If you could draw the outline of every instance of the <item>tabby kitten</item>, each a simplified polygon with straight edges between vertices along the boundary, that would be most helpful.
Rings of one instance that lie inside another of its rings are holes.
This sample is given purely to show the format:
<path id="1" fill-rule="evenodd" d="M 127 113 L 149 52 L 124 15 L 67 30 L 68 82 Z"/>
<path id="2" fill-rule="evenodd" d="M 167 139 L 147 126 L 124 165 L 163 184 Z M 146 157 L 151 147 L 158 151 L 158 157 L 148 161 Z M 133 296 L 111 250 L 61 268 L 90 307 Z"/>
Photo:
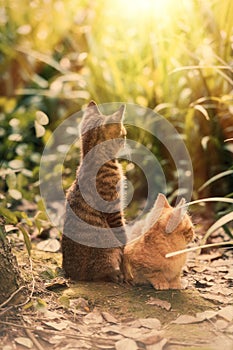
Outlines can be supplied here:
<path id="1" fill-rule="evenodd" d="M 174 208 L 170 206 L 166 198 L 163 194 L 159 194 L 154 206 L 148 215 L 145 220 L 141 220 L 132 227 L 132 236 L 139 233 L 140 229 L 142 234 L 137 238 L 127 244 L 124 250 L 123 264 L 124 268 L 125 280 L 133 284 L 151 284 L 154 288 L 160 290 L 169 289 L 181 289 L 181 272 L 186 260 L 186 255 L 182 254 L 169 258 L 165 258 L 165 254 L 178 250 L 184 249 L 187 243 L 191 241 L 194 235 L 193 225 L 189 216 L 184 211 L 185 200 L 183 198 L 178 205 Z"/>
<path id="2" fill-rule="evenodd" d="M 125 106 L 121 106 L 116 112 L 109 116 L 105 116 L 101 114 L 95 102 L 91 101 L 88 106 L 83 116 L 80 129 L 81 135 L 81 158 L 80 165 L 77 170 L 76 177 L 67 194 L 66 211 L 62 241 L 63 267 L 67 276 L 75 280 L 108 280 L 117 281 L 122 280 L 122 256 L 123 250 L 122 246 L 126 243 L 126 239 L 121 198 L 122 184 L 123 175 L 121 167 L 116 158 L 117 152 L 124 146 L 126 134 L 126 131 L 122 123 Z"/>

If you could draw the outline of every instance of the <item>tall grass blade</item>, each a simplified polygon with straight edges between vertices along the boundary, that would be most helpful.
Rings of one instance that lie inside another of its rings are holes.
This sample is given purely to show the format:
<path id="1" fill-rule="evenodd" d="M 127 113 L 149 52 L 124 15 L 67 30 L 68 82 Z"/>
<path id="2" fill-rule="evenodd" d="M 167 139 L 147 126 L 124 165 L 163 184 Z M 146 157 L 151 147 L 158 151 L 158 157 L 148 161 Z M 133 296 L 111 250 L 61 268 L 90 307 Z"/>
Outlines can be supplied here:
<path id="1" fill-rule="evenodd" d="M 169 253 L 164 256 L 167 258 L 168 258 L 179 255 L 185 253 L 202 249 L 207 248 L 215 247 L 220 246 L 229 245 L 233 245 L 233 240 L 231 240 L 231 241 L 208 244 L 198 246 L 185 249 Z"/>
<path id="2" fill-rule="evenodd" d="M 203 184 L 198 190 L 199 192 L 201 191 L 209 185 L 215 181 L 216 181 L 221 178 L 228 175 L 233 174 L 233 170 L 229 170 L 222 172 L 218 174 L 215 176 L 214 176 Z"/>
<path id="3" fill-rule="evenodd" d="M 213 224 L 207 231 L 205 235 L 201 241 L 202 244 L 204 244 L 207 240 L 210 235 L 215 231 L 227 223 L 228 223 L 233 220 L 233 212 L 230 212 L 222 217 Z"/>

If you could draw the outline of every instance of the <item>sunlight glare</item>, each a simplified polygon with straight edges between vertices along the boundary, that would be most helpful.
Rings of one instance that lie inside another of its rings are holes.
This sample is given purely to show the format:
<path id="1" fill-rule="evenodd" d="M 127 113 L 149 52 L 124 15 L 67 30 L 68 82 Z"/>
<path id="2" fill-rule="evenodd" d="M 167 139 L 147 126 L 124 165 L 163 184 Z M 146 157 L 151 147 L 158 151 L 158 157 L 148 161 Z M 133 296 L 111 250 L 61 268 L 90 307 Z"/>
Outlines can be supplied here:
<path id="1" fill-rule="evenodd" d="M 174 1 L 172 0 L 123 0 L 119 0 L 117 1 L 119 8 L 120 6 L 121 11 L 123 11 L 125 16 L 130 17 L 141 16 L 139 15 L 146 16 L 152 14 L 156 14 L 158 18 L 165 17 L 168 15 L 169 10 L 171 10 L 174 5 Z"/>

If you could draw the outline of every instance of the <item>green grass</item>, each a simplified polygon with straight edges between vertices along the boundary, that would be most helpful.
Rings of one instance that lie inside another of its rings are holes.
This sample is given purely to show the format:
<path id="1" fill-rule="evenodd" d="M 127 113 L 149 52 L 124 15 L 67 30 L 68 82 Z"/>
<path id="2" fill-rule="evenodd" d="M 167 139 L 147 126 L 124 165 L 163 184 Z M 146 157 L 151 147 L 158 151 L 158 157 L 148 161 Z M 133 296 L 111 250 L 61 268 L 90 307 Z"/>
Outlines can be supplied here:
<path id="1" fill-rule="evenodd" d="M 229 170 L 232 162 L 232 153 L 231 142 L 226 143 L 224 140 L 232 137 L 233 111 L 232 80 L 233 4 L 232 0 L 219 0 L 151 1 L 146 10 L 135 6 L 140 2 L 104 0 L 96 1 L 81 0 L 35 2 L 4 0 L 0 20 L 0 72 L 2 77 L 0 105 L 2 111 L 0 118 L 1 157 L 4 161 L 4 167 L 8 167 L 11 160 L 17 159 L 26 162 L 25 168 L 33 173 L 31 178 L 24 176 L 24 192 L 30 182 L 37 183 L 39 159 L 29 153 L 37 154 L 36 147 L 40 151 L 51 133 L 62 120 L 81 108 L 92 97 L 99 103 L 121 101 L 131 102 L 154 109 L 170 120 L 182 135 L 190 153 L 194 169 L 194 199 L 205 196 L 227 195 L 232 184 L 232 176 L 219 180 L 219 187 L 212 183 L 200 192 L 197 191 L 206 181 L 219 173 Z M 43 110 L 49 117 L 50 123 L 46 128 L 46 134 L 39 141 L 33 130 L 36 110 Z M 171 184 L 171 193 L 176 190 L 176 181 L 173 174 L 168 174 Z M 153 145 L 153 150 L 160 159 L 164 157 L 158 145 Z M 19 120 L 18 132 L 11 124 L 14 119 Z M 3 179 L 0 186 L 3 193 L 7 188 Z M 17 133 L 23 135 L 20 140 L 12 140 Z M 26 158 L 22 152 L 28 144 Z M 33 186 L 33 190 L 38 191 L 37 186 Z M 9 148 L 6 160 L 4 155 Z M 165 170 L 169 173 L 169 164 Z"/>

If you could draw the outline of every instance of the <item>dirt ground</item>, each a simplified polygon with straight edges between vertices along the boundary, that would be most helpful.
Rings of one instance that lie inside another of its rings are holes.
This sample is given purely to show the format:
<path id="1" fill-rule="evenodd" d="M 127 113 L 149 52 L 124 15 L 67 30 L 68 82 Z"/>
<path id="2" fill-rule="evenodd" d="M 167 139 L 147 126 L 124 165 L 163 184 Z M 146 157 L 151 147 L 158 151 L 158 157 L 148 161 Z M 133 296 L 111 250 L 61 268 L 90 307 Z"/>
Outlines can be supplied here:
<path id="1" fill-rule="evenodd" d="M 36 239 L 33 243 L 33 249 L 30 259 L 25 251 L 25 246 L 20 236 L 12 235 L 15 251 L 22 274 L 29 287 L 30 295 L 15 301 L 16 306 L 12 306 L 10 302 L 0 308 L 0 349 L 4 350 L 43 349 L 59 350 L 68 349 L 83 349 L 135 350 L 139 349 L 156 350 L 182 350 L 187 349 L 216 350 L 220 349 L 233 350 L 233 251 L 229 249 L 219 249 L 205 252 L 199 255 L 195 252 L 189 253 L 187 264 L 183 273 L 183 290 L 157 291 L 150 287 L 136 287 L 125 284 L 121 285 L 110 283 L 90 283 L 84 282 L 74 283 L 64 278 L 61 272 L 61 254 L 59 250 L 59 242 L 56 238 Z M 218 231 L 213 238 L 214 241 L 225 239 L 223 231 Z"/>

